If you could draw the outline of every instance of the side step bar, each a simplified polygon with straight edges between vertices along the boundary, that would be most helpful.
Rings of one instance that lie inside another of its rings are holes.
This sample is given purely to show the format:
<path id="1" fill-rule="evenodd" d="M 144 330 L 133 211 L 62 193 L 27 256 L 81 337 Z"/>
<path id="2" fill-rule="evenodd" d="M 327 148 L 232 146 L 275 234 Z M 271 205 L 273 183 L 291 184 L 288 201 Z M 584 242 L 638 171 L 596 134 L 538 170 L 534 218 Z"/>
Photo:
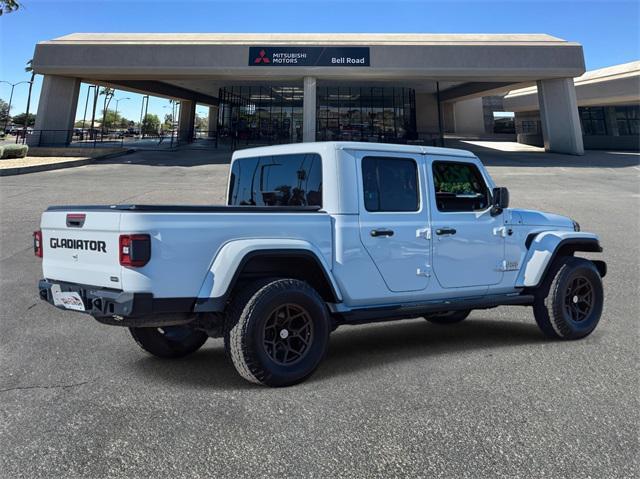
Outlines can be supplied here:
<path id="1" fill-rule="evenodd" d="M 498 295 L 442 301 L 442 300 L 425 303 L 406 305 L 394 305 L 371 308 L 365 308 L 346 311 L 334 311 L 334 318 L 341 324 L 359 324 L 371 322 L 385 321 L 418 317 L 430 314 L 459 310 L 476 309 L 488 309 L 503 305 L 513 305 L 532 306 L 535 297 L 530 294 L 519 294 L 517 295 Z"/>

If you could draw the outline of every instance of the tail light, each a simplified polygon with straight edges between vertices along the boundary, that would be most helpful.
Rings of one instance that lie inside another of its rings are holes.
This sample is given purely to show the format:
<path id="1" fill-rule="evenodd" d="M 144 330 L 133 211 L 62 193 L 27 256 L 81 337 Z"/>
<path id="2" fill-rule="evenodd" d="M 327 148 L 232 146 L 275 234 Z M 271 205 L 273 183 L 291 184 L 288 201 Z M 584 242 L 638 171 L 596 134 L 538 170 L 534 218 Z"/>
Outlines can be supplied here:
<path id="1" fill-rule="evenodd" d="M 141 267 L 147 264 L 150 259 L 151 251 L 151 242 L 149 234 L 137 234 L 135 235 L 120 235 L 119 240 L 119 259 L 120 265 L 130 267 Z"/>
<path id="2" fill-rule="evenodd" d="M 34 252 L 35 256 L 42 258 L 43 256 L 42 235 L 42 234 L 41 230 L 38 230 L 33 233 L 33 242 Z"/>

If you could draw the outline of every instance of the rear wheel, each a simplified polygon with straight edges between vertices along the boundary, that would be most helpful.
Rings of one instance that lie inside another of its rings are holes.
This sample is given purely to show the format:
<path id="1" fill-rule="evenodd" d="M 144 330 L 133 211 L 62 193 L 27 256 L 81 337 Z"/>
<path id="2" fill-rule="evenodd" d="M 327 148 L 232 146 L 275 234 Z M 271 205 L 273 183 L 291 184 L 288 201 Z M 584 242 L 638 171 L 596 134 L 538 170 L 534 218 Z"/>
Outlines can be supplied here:
<path id="1" fill-rule="evenodd" d="M 602 281 L 596 266 L 590 261 L 584 258 L 566 257 L 557 261 L 553 266 L 543 284 L 536 294 L 534 305 L 534 315 L 538 325 L 545 335 L 552 338 L 568 339 L 580 339 L 590 334 L 596 327 L 600 319 L 603 308 L 604 299 Z"/>
<path id="2" fill-rule="evenodd" d="M 129 328 L 131 334 L 138 345 L 147 352 L 155 356 L 162 358 L 178 358 L 186 356 L 196 351 L 204 344 L 208 337 L 206 333 L 192 329 L 186 326 L 165 326 L 162 327 Z"/>
<path id="3" fill-rule="evenodd" d="M 298 280 L 290 279 L 279 279 L 256 282 L 250 285 L 232 301 L 229 309 L 227 330 L 225 336 L 225 347 L 238 373 L 248 381 L 269 386 L 289 386 L 303 381 L 315 371 L 326 352 L 331 327 L 324 302 L 317 292 L 306 283 Z"/>
<path id="4" fill-rule="evenodd" d="M 452 324 L 460 322 L 466 319 L 472 310 L 461 310 L 459 311 L 451 311 L 444 313 L 440 313 L 438 314 L 425 316 L 425 319 L 430 322 L 437 324 Z"/>

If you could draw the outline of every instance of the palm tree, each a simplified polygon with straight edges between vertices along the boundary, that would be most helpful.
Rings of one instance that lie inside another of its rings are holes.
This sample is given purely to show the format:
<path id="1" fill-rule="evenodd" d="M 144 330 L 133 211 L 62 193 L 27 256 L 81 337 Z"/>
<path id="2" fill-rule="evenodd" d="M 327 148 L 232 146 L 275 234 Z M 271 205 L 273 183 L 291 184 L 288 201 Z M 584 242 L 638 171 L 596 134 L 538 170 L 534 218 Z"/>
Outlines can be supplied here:
<path id="1" fill-rule="evenodd" d="M 23 130 L 23 141 L 26 142 L 27 127 L 29 122 L 29 112 L 33 85 L 35 77 L 35 73 L 33 69 L 33 58 L 27 61 L 25 68 L 25 72 L 31 73 L 31 78 L 29 82 L 28 101 L 27 99 L 26 112 L 25 117 L 26 119 Z"/>
<path id="2" fill-rule="evenodd" d="M 103 87 L 99 94 L 105 96 L 104 103 L 103 115 L 103 119 L 101 127 L 102 132 L 104 133 L 104 129 L 106 121 L 106 116 L 109 104 L 115 93 L 115 89 L 106 87 Z"/>
<path id="3" fill-rule="evenodd" d="M 5 13 L 10 13 L 18 9 L 21 5 L 17 0 L 0 0 L 0 16 Z"/>

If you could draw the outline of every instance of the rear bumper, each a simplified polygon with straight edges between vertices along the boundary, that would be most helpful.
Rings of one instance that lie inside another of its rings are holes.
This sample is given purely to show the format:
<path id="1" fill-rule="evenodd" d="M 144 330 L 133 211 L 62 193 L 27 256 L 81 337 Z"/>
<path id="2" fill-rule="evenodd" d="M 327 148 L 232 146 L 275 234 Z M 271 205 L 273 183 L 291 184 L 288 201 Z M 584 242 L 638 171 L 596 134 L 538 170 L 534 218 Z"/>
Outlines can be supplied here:
<path id="1" fill-rule="evenodd" d="M 55 305 L 51 288 L 55 285 L 59 286 L 62 292 L 74 292 L 79 294 L 83 302 L 85 309 L 84 313 L 91 315 L 100 322 L 107 324 L 126 326 L 157 326 L 175 324 L 185 324 L 192 319 L 187 315 L 192 313 L 195 303 L 195 298 L 154 298 L 151 293 L 130 293 L 112 289 L 53 280 L 41 279 L 38 286 L 40 298 L 61 309 L 67 309 L 62 306 Z"/>

